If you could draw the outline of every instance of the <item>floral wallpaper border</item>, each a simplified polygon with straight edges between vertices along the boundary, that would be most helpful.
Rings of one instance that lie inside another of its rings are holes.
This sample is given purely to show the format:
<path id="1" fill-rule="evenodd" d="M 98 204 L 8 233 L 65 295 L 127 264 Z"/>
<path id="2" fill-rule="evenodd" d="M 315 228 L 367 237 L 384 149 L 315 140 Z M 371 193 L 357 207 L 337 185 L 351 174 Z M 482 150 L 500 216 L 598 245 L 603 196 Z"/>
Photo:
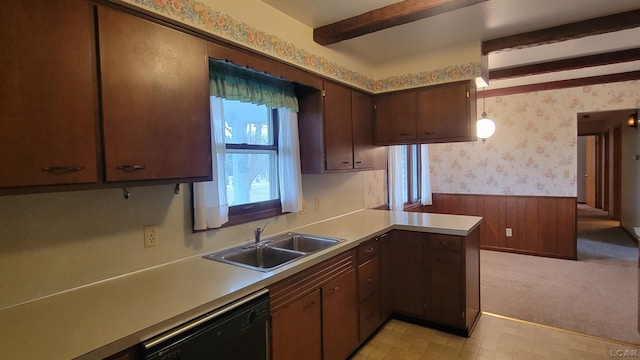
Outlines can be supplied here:
<path id="1" fill-rule="evenodd" d="M 123 0 L 132 4 L 159 14 L 170 17 L 204 30 L 212 34 L 278 58 L 317 73 L 343 81 L 371 92 L 382 92 L 475 78 L 481 74 L 481 66 L 480 62 L 447 66 L 446 68 L 416 73 L 410 73 L 374 80 L 358 72 L 346 68 L 324 57 L 316 55 L 276 36 L 259 30 L 245 23 L 240 22 L 228 15 L 213 9 L 200 1 L 194 0 Z"/>

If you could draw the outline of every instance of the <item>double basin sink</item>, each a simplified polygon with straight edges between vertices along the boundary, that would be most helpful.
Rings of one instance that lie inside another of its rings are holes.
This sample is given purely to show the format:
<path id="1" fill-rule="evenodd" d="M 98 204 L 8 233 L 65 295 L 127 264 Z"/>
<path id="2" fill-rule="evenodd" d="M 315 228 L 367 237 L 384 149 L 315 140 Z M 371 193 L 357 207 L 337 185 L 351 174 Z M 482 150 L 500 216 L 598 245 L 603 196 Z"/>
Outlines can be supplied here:
<path id="1" fill-rule="evenodd" d="M 204 258 L 259 271 L 267 272 L 290 263 L 302 257 L 340 243 L 342 239 L 297 233 L 286 233 L 286 234 L 274 236 L 266 239 L 257 244 L 245 245 L 214 253 L 204 256 Z"/>

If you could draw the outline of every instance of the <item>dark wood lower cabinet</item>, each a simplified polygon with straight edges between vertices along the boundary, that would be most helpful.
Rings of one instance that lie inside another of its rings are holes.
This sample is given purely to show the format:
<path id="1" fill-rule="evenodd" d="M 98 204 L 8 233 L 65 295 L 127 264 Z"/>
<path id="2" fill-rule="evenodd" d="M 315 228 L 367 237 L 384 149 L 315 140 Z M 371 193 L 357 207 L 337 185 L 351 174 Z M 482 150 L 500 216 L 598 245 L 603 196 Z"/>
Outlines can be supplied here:
<path id="1" fill-rule="evenodd" d="M 271 312 L 271 359 L 278 360 L 321 359 L 345 359 L 358 347 L 358 306 L 356 261 L 355 248 L 332 258 L 270 286 Z"/>
<path id="2" fill-rule="evenodd" d="M 289 304 L 279 311 L 272 313 L 272 323 L 271 342 L 273 359 L 322 359 L 321 338 L 321 293 L 319 288 L 307 295 Z"/>
<path id="3" fill-rule="evenodd" d="M 467 237 L 393 230 L 387 239 L 381 241 L 381 262 L 382 280 L 381 284 L 382 314 L 385 319 L 395 314 L 405 319 L 412 320 L 463 335 L 469 336 L 480 313 L 479 240 L 479 230 L 475 229 Z"/>
<path id="4" fill-rule="evenodd" d="M 351 270 L 343 275 L 322 287 L 322 331 L 323 359 L 330 360 L 342 360 L 347 358 L 358 345 L 358 312 L 357 291 L 356 282 L 357 278 L 355 270 Z M 300 357 L 299 359 L 306 358 L 308 357 Z"/>

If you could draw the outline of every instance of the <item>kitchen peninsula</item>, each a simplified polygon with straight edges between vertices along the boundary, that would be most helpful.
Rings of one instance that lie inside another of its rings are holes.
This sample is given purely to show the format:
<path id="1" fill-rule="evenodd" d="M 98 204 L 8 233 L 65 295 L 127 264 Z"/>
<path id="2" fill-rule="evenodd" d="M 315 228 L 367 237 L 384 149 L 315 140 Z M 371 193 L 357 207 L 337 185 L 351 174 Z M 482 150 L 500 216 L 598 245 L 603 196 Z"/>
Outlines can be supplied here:
<path id="1" fill-rule="evenodd" d="M 203 259 L 202 254 L 93 284 L 8 308 L 0 311 L 0 332 L 4 334 L 0 342 L 0 358 L 15 359 L 67 359 L 74 358 L 87 359 L 104 358 L 133 346 L 147 339 L 261 289 L 267 288 L 345 252 L 355 249 L 363 243 L 389 232 L 433 234 L 430 256 L 436 256 L 439 246 L 449 246 L 438 236 L 447 236 L 458 239 L 451 247 L 464 251 L 464 263 L 472 267 L 465 274 L 473 274 L 473 279 L 465 279 L 464 289 L 470 289 L 474 294 L 466 294 L 463 306 L 473 309 L 474 314 L 465 314 L 473 325 L 480 311 L 479 286 L 479 258 L 477 229 L 483 218 L 471 216 L 394 212 L 379 210 L 361 210 L 291 230 L 297 232 L 346 239 L 340 244 L 270 272 L 261 272 Z M 394 235 L 391 240 L 398 249 L 406 249 L 404 241 L 406 237 Z M 395 289 L 382 288 L 382 295 L 392 293 Z M 397 308 L 403 315 L 419 315 Z M 435 274 L 431 273 L 429 284 L 434 285 Z M 384 248 L 382 248 L 382 271 L 384 272 Z M 437 266 L 431 266 L 430 271 L 437 271 Z"/>

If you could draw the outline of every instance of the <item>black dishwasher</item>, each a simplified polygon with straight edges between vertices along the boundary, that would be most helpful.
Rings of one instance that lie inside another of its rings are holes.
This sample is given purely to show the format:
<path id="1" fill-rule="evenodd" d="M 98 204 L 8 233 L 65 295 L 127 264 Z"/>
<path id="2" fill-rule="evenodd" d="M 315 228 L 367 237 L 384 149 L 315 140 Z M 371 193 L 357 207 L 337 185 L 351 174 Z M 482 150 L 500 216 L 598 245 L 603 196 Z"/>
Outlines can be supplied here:
<path id="1" fill-rule="evenodd" d="M 143 343 L 144 359 L 162 360 L 231 359 L 268 359 L 267 327 L 270 314 L 268 290 L 264 290 L 248 296 L 220 309 L 196 319 L 149 340 Z"/>

